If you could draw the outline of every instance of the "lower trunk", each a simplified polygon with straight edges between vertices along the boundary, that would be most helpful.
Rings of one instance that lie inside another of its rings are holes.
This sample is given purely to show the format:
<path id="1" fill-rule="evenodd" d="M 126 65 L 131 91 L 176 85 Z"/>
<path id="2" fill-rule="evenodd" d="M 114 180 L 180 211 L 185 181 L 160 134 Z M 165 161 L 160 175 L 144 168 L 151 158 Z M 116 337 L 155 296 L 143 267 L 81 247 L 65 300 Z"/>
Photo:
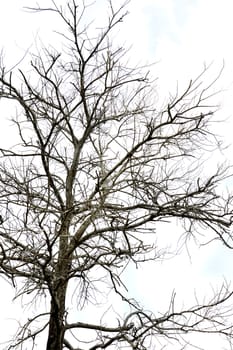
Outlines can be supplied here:
<path id="1" fill-rule="evenodd" d="M 64 316 L 65 308 L 60 309 L 59 304 L 59 302 L 52 300 L 51 303 L 49 327 L 48 337 L 46 350 L 63 350 L 64 328 L 63 320 Z"/>
<path id="2" fill-rule="evenodd" d="M 64 342 L 64 318 L 66 309 L 65 308 L 66 295 L 68 283 L 68 279 L 71 263 L 71 257 L 67 258 L 66 254 L 68 242 L 68 230 L 66 226 L 61 232 L 59 246 L 59 253 L 58 262 L 55 271 L 54 275 L 55 279 L 52 285 L 50 285 L 51 304 L 50 311 L 49 330 L 46 350 L 62 350 Z"/>
<path id="3" fill-rule="evenodd" d="M 66 298 L 66 294 L 68 283 L 67 279 L 58 278 L 52 289 L 50 290 L 51 300 L 50 313 L 49 328 L 47 344 L 46 350 L 62 350 L 64 342 L 64 319 L 66 310 L 65 305 Z M 67 276 L 67 273 L 69 266 L 68 264 L 63 264 L 59 271 L 61 276 Z"/>

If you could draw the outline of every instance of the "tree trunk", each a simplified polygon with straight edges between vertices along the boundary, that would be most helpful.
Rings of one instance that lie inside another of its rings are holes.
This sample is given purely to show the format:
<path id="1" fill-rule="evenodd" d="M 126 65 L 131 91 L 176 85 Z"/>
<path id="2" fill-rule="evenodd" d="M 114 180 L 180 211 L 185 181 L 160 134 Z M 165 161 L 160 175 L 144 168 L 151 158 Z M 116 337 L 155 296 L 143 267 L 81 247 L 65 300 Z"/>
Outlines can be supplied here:
<path id="1" fill-rule="evenodd" d="M 51 300 L 50 314 L 49 327 L 48 337 L 46 350 L 62 350 L 64 341 L 64 319 L 66 308 L 65 301 L 66 303 L 66 294 L 68 283 L 68 277 L 70 269 L 71 264 L 71 260 L 69 258 L 65 258 L 65 254 L 67 245 L 67 237 L 60 237 L 60 247 L 58 263 L 56 268 L 55 275 L 55 282 L 51 286 L 50 290 Z"/>
<path id="2" fill-rule="evenodd" d="M 51 302 L 50 316 L 48 337 L 46 350 L 62 350 L 63 348 L 64 331 L 63 322 L 64 315 L 65 311 L 65 307 L 62 307 L 59 300 L 56 300 L 58 301 L 52 299 Z"/>

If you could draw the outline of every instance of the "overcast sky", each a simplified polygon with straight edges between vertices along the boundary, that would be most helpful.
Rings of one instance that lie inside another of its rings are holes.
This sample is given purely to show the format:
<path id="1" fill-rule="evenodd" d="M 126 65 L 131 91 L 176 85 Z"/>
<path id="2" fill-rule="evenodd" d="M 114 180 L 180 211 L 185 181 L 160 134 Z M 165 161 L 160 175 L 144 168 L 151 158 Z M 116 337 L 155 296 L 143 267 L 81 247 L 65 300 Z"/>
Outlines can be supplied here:
<path id="1" fill-rule="evenodd" d="M 157 83 L 160 97 L 173 91 L 178 81 L 181 85 L 185 84 L 202 70 L 204 64 L 209 64 L 213 62 L 210 75 L 216 75 L 224 62 L 225 68 L 222 77 L 218 83 L 220 91 L 224 89 L 224 93 L 219 95 L 218 100 L 221 104 L 221 109 L 218 113 L 220 119 L 229 118 L 225 127 L 220 124 L 219 128 L 227 144 L 231 142 L 233 101 L 232 97 L 233 89 L 233 54 L 232 45 L 233 23 L 232 19 L 233 9 L 233 0 L 132 0 L 129 6 L 129 15 L 123 24 L 118 39 L 123 41 L 128 46 L 132 45 L 132 60 L 143 63 L 156 62 L 152 73 L 158 78 Z M 207 286 L 221 280 L 222 276 L 232 277 L 231 268 L 233 256 L 222 247 L 213 244 L 210 250 L 204 247 L 201 251 L 197 249 L 191 263 L 187 253 L 185 258 L 178 257 L 176 266 L 171 261 L 163 265 L 163 269 L 159 266 L 148 266 L 146 271 L 141 271 L 140 279 L 132 281 L 132 290 L 144 299 L 147 306 L 154 307 L 155 295 L 158 299 L 156 283 L 160 278 L 164 287 L 164 295 L 169 296 L 174 286 L 183 290 L 194 284 Z M 16 60 L 22 58 L 26 50 L 30 48 L 34 43 L 35 38 L 41 37 L 45 43 L 55 39 L 51 33 L 56 21 L 49 19 L 46 14 L 35 15 L 24 12 L 21 7 L 34 4 L 34 0 L 9 0 L 0 2 L 0 44 L 4 49 L 9 66 L 14 64 Z M 4 290 L 0 288 L 0 307 L 1 311 L 0 320 L 1 337 L 9 331 L 9 324 L 5 320 L 12 317 L 16 314 L 16 305 L 8 304 L 13 294 L 4 284 Z M 141 276 L 148 276 L 147 280 L 151 283 L 150 288 L 142 288 Z M 100 0 L 101 4 L 98 15 L 104 16 L 104 0 Z M 214 347 L 212 343 L 206 350 L 219 350 L 218 345 Z M 49 0 L 37 0 L 41 4 L 48 4 Z M 3 127 L 0 131 L 1 138 L 6 133 Z M 230 158 L 232 148 L 225 154 Z M 169 282 L 162 277 L 169 275 Z M 151 278 L 154 274 L 154 283 L 150 282 Z M 181 274 L 174 274 L 178 269 Z M 114 0 L 114 4 L 121 2 Z M 4 119 L 5 115 L 0 116 Z"/>

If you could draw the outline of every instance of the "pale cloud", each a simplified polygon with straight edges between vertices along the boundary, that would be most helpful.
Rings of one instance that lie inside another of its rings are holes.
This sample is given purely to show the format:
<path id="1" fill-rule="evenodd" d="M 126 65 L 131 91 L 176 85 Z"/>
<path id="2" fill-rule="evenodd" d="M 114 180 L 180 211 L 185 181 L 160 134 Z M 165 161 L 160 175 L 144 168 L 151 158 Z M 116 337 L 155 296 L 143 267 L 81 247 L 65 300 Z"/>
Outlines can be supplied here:
<path id="1" fill-rule="evenodd" d="M 233 7 L 233 2 L 226 0 L 220 1 L 195 1 L 195 6 L 188 4 L 184 12 L 189 13 L 182 25 L 178 25 L 180 16 L 178 9 L 171 5 L 167 14 L 168 19 L 173 18 L 172 31 L 169 35 L 159 37 L 157 46 L 151 54 L 159 57 L 162 61 L 166 60 L 166 65 L 171 66 L 173 71 L 175 71 L 177 75 L 181 72 L 194 71 L 204 62 L 221 60 L 223 59 L 227 60 L 232 57 L 233 53 L 231 46 L 231 40 L 233 25 L 231 18 Z M 172 3 L 180 3 L 173 0 Z M 156 31 L 156 22 L 154 25 Z"/>

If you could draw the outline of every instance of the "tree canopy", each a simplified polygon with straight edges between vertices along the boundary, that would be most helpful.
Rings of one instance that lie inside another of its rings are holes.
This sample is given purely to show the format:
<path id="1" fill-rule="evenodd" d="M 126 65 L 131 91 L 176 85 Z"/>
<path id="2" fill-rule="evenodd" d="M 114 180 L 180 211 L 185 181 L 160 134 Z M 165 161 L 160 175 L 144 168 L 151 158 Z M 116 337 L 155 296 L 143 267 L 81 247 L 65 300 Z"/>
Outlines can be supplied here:
<path id="1" fill-rule="evenodd" d="M 170 222 L 175 218 L 184 226 L 185 237 L 196 237 L 198 232 L 215 239 L 232 250 L 232 195 L 224 192 L 220 186 L 228 174 L 227 169 L 220 165 L 212 175 L 203 171 L 201 155 L 214 150 L 219 144 L 211 128 L 216 107 L 211 104 L 213 80 L 205 84 L 205 68 L 196 79 L 192 79 L 184 90 L 168 96 L 163 107 L 159 109 L 156 103 L 156 85 L 147 67 L 133 67 L 127 62 L 128 50 L 115 44 L 112 34 L 125 18 L 128 3 L 119 6 L 112 1 L 107 1 L 108 20 L 105 26 L 96 29 L 95 22 L 85 22 L 91 4 L 72 0 L 61 6 L 54 0 L 48 8 L 36 7 L 32 11 L 49 11 L 51 16 L 55 14 L 66 27 L 66 32 L 59 32 L 59 46 L 42 47 L 37 53 L 31 54 L 29 68 L 21 69 L 19 63 L 11 71 L 1 61 L 0 86 L 0 98 L 17 105 L 17 114 L 12 117 L 21 141 L 11 148 L 0 148 L 0 206 L 2 218 L 0 229 L 0 274 L 14 286 L 18 297 L 23 296 L 37 303 L 33 313 L 19 329 L 14 339 L 9 340 L 8 349 L 32 349 L 41 348 L 36 339 L 46 339 L 46 350 L 149 349 L 161 349 L 178 344 L 188 347 L 189 333 L 214 333 L 231 340 L 232 332 L 230 319 L 232 291 L 227 283 L 209 300 L 197 301 L 195 305 L 177 309 L 173 295 L 165 313 L 144 309 L 140 302 L 128 294 L 124 274 L 130 264 L 141 264 L 162 259 L 163 255 L 156 243 L 157 225 Z M 112 312 L 110 320 L 103 305 L 98 323 L 92 322 L 98 305 L 111 301 L 115 294 L 124 312 Z M 92 304 L 93 314 L 88 322 L 80 320 L 79 314 Z M 70 317 L 72 309 L 78 311 Z"/>

